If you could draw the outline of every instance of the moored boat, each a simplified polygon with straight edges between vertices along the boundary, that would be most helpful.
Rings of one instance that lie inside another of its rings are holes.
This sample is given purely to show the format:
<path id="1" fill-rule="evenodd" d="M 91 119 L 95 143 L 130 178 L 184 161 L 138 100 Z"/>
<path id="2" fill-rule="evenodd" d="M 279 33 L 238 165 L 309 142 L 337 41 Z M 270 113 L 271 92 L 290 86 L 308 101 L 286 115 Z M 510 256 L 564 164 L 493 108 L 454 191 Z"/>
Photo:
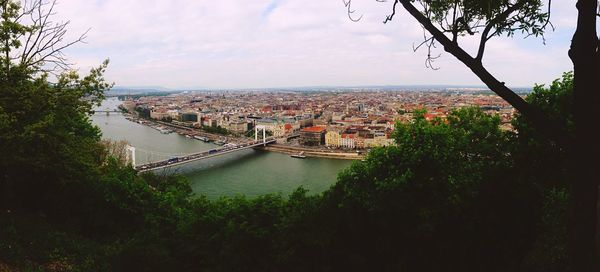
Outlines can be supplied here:
<path id="1" fill-rule="evenodd" d="M 200 136 L 194 136 L 195 139 L 205 142 L 207 142 L 210 140 L 206 137 Z"/>
<path id="2" fill-rule="evenodd" d="M 304 159 L 307 157 L 304 155 L 304 151 L 302 151 L 298 154 L 294 154 L 290 156 L 293 158 L 297 158 Z"/>

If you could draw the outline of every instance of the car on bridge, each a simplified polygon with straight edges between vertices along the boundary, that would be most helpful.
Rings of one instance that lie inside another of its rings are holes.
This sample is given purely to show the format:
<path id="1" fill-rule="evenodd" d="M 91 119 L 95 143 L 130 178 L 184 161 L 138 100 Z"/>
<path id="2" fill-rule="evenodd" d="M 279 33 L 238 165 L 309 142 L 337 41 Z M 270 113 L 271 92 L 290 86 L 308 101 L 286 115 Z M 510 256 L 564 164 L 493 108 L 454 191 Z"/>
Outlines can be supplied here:
<path id="1" fill-rule="evenodd" d="M 174 163 L 179 161 L 179 158 L 177 157 L 172 158 L 168 159 L 167 164 L 169 164 Z"/>

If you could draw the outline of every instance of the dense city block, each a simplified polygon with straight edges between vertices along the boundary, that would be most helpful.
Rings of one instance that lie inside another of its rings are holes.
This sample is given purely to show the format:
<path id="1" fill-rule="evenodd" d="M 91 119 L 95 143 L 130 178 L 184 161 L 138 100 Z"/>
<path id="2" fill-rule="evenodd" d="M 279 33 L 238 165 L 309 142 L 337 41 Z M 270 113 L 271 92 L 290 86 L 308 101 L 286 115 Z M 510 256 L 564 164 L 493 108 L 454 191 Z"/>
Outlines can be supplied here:
<path id="1" fill-rule="evenodd" d="M 170 123 L 176 125 L 197 128 L 204 131 L 241 136 L 253 136 L 255 126 L 265 127 L 270 136 L 278 138 L 293 136 L 299 136 L 297 140 L 287 143 L 291 145 L 322 147 L 330 149 L 365 149 L 395 144 L 391 136 L 397 122 L 405 123 L 411 120 L 415 111 L 426 110 L 425 119 L 432 120 L 438 118 L 443 120 L 451 110 L 466 106 L 477 106 L 487 113 L 500 115 L 503 129 L 511 130 L 510 121 L 514 112 L 513 108 L 502 99 L 483 90 L 457 89 L 429 90 L 430 91 L 364 89 L 360 90 L 294 91 L 209 91 L 185 92 L 162 96 L 124 97 L 123 109 L 142 117 Z"/>

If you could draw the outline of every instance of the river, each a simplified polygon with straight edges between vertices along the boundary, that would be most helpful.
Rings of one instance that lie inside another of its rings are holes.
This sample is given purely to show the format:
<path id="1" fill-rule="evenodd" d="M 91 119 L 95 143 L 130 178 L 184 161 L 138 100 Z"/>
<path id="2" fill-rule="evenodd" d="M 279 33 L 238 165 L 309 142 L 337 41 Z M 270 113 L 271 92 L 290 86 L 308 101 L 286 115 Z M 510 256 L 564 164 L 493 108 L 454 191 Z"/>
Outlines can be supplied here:
<path id="1" fill-rule="evenodd" d="M 205 195 L 210 199 L 241 194 L 252 197 L 270 193 L 281 193 L 286 195 L 301 186 L 313 193 L 318 193 L 327 189 L 336 181 L 337 173 L 350 165 L 352 161 L 320 158 L 295 159 L 286 154 L 257 150 L 243 150 L 235 153 L 189 163 L 184 165 L 156 172 L 179 173 L 187 177 L 190 181 L 192 188 L 197 195 Z M 92 122 L 102 130 L 103 138 L 114 140 L 126 140 L 136 148 L 136 164 L 165 159 L 169 157 L 213 149 L 215 145 L 184 137 L 174 133 L 168 134 L 163 134 L 152 128 L 126 120 L 123 115 L 116 113 L 105 114 L 97 113 L 92 116 Z M 115 98 L 110 98 L 104 102 L 100 109 L 114 109 L 121 103 Z"/>

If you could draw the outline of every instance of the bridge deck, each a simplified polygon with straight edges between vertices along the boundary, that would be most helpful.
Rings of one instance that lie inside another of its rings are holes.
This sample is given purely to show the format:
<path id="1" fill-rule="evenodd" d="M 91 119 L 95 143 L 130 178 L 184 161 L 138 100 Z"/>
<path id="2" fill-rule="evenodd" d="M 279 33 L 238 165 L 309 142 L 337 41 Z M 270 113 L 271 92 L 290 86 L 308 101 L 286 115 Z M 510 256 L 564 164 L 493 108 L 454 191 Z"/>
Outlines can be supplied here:
<path id="1" fill-rule="evenodd" d="M 185 164 L 194 161 L 202 160 L 239 151 L 256 147 L 263 145 L 272 143 L 276 141 L 275 139 L 269 139 L 265 142 L 260 141 L 258 142 L 252 142 L 244 144 L 237 145 L 234 147 L 227 147 L 209 150 L 175 158 L 170 159 L 141 165 L 134 167 L 140 172 L 144 172 L 151 171 L 174 166 Z"/>

